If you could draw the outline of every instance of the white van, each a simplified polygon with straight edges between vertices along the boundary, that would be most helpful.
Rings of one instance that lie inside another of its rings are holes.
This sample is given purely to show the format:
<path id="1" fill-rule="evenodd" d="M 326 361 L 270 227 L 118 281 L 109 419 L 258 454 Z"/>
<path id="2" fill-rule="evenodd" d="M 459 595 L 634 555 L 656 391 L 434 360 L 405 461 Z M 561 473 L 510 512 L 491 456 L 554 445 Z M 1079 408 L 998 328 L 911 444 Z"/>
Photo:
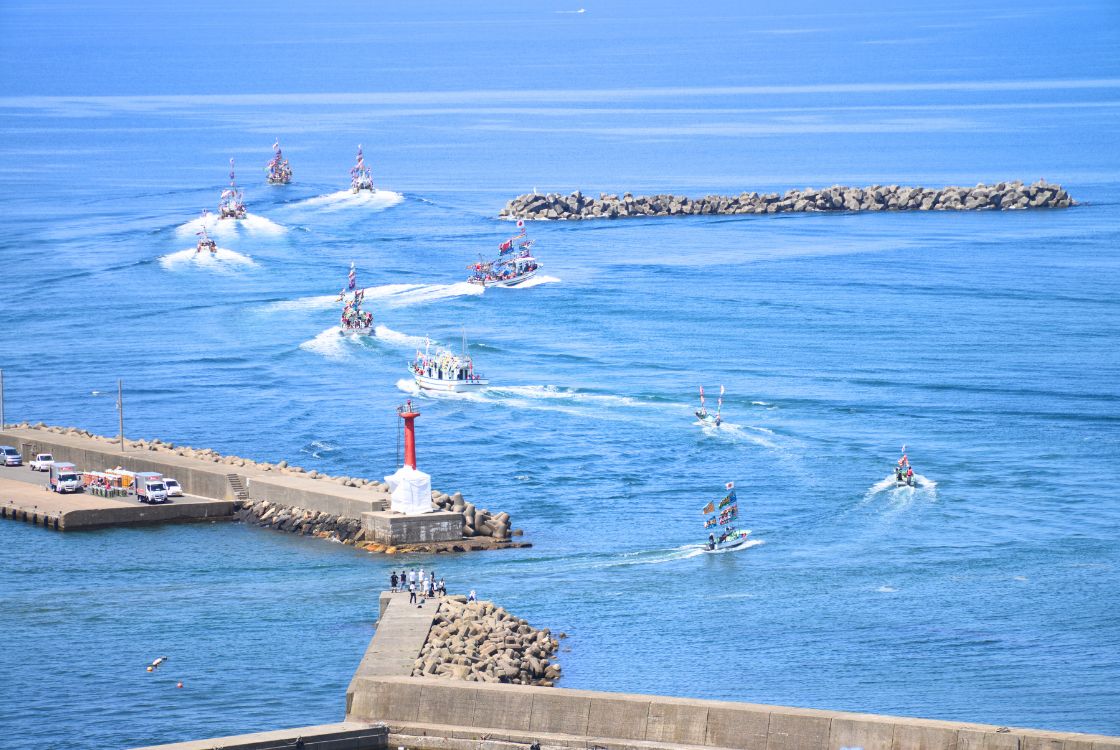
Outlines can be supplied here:
<path id="1" fill-rule="evenodd" d="M 163 482 L 166 488 L 167 494 L 170 497 L 182 497 L 184 493 L 180 485 L 176 479 L 168 477 L 164 477 Z"/>
<path id="2" fill-rule="evenodd" d="M 0 446 L 0 464 L 7 466 L 22 466 L 22 456 L 16 448 L 9 446 Z"/>

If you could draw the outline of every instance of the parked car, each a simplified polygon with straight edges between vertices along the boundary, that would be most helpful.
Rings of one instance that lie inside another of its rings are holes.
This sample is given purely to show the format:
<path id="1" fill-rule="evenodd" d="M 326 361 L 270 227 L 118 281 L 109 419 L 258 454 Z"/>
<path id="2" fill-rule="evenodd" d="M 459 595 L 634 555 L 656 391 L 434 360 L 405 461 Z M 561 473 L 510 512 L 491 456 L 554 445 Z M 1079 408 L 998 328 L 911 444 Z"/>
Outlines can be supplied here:
<path id="1" fill-rule="evenodd" d="M 35 455 L 35 458 L 29 462 L 29 468 L 33 471 L 49 471 L 50 467 L 54 462 L 53 455 L 49 453 L 40 453 Z"/>
<path id="2" fill-rule="evenodd" d="M 81 475 L 74 464 L 63 462 L 55 462 L 50 465 L 49 489 L 57 493 L 76 492 L 82 489 L 83 485 Z"/>
<path id="3" fill-rule="evenodd" d="M 22 465 L 22 457 L 18 450 L 13 447 L 7 446 L 0 446 L 0 463 L 6 466 L 18 466 Z"/>
<path id="4" fill-rule="evenodd" d="M 182 497 L 184 493 L 180 485 L 176 479 L 168 477 L 164 477 L 163 482 L 166 488 L 167 494 L 170 497 Z"/>

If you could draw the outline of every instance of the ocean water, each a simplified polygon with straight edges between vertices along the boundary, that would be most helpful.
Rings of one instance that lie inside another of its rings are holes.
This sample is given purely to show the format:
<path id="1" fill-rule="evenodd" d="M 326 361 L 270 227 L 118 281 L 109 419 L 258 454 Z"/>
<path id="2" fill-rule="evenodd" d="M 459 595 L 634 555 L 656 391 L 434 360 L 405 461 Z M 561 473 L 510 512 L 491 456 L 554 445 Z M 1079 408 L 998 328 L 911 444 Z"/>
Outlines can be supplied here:
<path id="1" fill-rule="evenodd" d="M 533 549 L 394 560 L 331 544 L 222 523 L 59 535 L 21 524 L 0 524 L 0 733 L 17 747 L 122 747 L 338 720 L 390 569 L 407 563 L 433 565 L 455 591 L 473 588 L 539 625 L 565 632 L 563 685 L 1120 734 L 1120 510 L 1113 465 L 1120 456 L 1120 127 L 1120 13 L 1104 0 L 1057 8 L 1044 2 L 803 4 L 793 8 L 731 4 L 557 3 L 339 3 L 319 11 L 253 2 L 166 8 L 127 2 L 0 4 L 0 349 L 9 417 L 116 432 L 113 390 L 124 379 L 128 433 L 338 473 L 382 477 L 396 465 L 395 407 L 410 396 L 419 404 L 419 461 L 438 487 L 513 516 Z M 1064 184 L 1083 205 L 1061 212 L 723 217 L 531 224 L 545 278 L 532 288 L 479 291 L 464 284 L 467 266 L 513 232 L 494 218 L 506 199 L 526 191 L 719 193 L 873 183 L 935 186 L 1042 177 Z M 412 393 L 404 363 L 427 338 L 454 348 L 465 330 L 490 391 L 438 399 Z M 734 479 L 753 545 L 737 553 L 703 555 L 700 509 Z M 218 258 L 195 259 L 193 221 L 215 203 L 233 157 L 252 219 L 217 231 Z M 371 341 L 341 340 L 332 303 L 353 260 L 379 328 Z M 384 193 L 360 201 L 343 192 L 359 142 Z M 727 387 L 722 430 L 692 424 L 698 385 L 714 392 Z M 882 483 L 903 444 L 925 482 L 916 490 L 886 490 Z M 262 169 L 278 136 L 296 174 L 290 187 L 266 187 Z"/>

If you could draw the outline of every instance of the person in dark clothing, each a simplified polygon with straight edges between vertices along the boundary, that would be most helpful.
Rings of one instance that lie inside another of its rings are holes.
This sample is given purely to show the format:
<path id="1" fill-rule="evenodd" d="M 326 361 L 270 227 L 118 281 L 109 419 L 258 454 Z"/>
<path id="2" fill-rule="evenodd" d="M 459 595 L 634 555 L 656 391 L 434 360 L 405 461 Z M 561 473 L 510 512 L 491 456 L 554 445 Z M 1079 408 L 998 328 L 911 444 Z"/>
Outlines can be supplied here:
<path id="1" fill-rule="evenodd" d="M 409 603 L 414 605 L 417 601 L 416 590 L 416 583 L 409 583 L 409 592 L 410 596 Z"/>
<path id="2" fill-rule="evenodd" d="M 395 593 L 398 589 L 398 574 L 394 571 L 390 575 L 391 591 Z"/>

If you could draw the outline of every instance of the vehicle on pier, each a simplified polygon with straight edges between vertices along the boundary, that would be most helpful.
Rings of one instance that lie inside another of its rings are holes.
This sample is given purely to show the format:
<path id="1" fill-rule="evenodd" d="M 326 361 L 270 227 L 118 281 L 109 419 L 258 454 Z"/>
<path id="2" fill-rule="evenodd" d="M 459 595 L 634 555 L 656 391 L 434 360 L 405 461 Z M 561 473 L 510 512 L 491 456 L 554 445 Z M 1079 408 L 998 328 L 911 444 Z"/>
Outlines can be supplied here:
<path id="1" fill-rule="evenodd" d="M 348 276 L 348 287 L 340 291 L 337 301 L 345 303 L 340 318 L 340 334 L 367 336 L 372 332 L 374 323 L 372 313 L 363 311 L 361 307 L 365 289 L 356 289 L 356 270 L 353 261 Z M 347 300 L 347 291 L 351 293 L 351 297 Z"/>
<path id="2" fill-rule="evenodd" d="M 738 514 L 737 497 L 733 482 L 728 482 L 725 486 L 727 493 L 718 503 L 711 501 L 700 511 L 707 516 L 704 522 L 704 529 L 718 529 L 718 531 L 710 531 L 704 551 L 708 553 L 725 552 L 742 546 L 747 540 L 750 530 L 739 530 L 736 525 Z"/>
<path id="3" fill-rule="evenodd" d="M 230 186 L 222 191 L 218 205 L 219 219 L 244 219 L 247 214 L 244 203 L 244 193 L 237 187 L 235 179 L 234 161 L 231 157 L 230 162 L 231 169 L 229 174 Z"/>
<path id="4" fill-rule="evenodd" d="M 60 494 L 80 491 L 83 487 L 82 476 L 73 463 L 55 462 L 50 467 L 48 489 Z"/>
<path id="5" fill-rule="evenodd" d="M 53 455 L 50 453 L 38 453 L 29 463 L 30 470 L 35 471 L 49 471 L 51 466 L 54 462 Z"/>
<path id="6" fill-rule="evenodd" d="M 162 475 L 156 472 L 137 472 L 134 476 L 134 480 L 132 484 L 133 492 L 140 503 L 158 504 L 168 501 L 166 485 L 162 482 Z"/>
<path id="7" fill-rule="evenodd" d="M 23 462 L 22 456 L 16 448 L 9 446 L 0 446 L 0 465 L 9 466 L 20 466 Z"/>
<path id="8" fill-rule="evenodd" d="M 168 497 L 182 497 L 184 494 L 181 485 L 176 479 L 164 476 L 163 481 L 167 491 Z"/>
<path id="9" fill-rule="evenodd" d="M 284 158 L 280 147 L 278 139 L 273 144 L 274 156 L 266 166 L 267 178 L 267 182 L 272 185 L 281 185 L 290 183 L 292 176 L 292 171 L 288 160 Z"/>
<path id="10" fill-rule="evenodd" d="M 196 233 L 199 237 L 196 247 L 196 255 L 208 251 L 210 255 L 216 255 L 218 249 L 216 242 L 207 234 L 205 227 L 202 227 L 200 231 Z"/>
<path id="11" fill-rule="evenodd" d="M 450 392 L 463 392 L 483 389 L 489 385 L 489 380 L 474 371 L 473 362 L 468 350 L 464 332 L 461 354 L 457 355 L 444 351 L 435 356 L 430 354 L 430 341 L 426 342 L 424 353 L 417 351 L 415 360 L 409 363 L 409 368 L 418 387 L 423 390 Z"/>
<path id="12" fill-rule="evenodd" d="M 703 386 L 700 386 L 700 408 L 694 412 L 701 425 L 719 427 L 722 423 L 722 418 L 721 414 L 723 397 L 725 392 L 724 386 L 720 385 L 720 395 L 717 401 L 717 410 L 715 414 L 711 414 L 707 409 L 704 390 Z"/>
<path id="13" fill-rule="evenodd" d="M 489 261 L 480 258 L 479 262 L 467 268 L 472 272 L 466 281 L 485 287 L 513 287 L 523 283 L 536 276 L 541 266 L 538 260 L 530 253 L 534 240 L 526 239 L 524 220 L 518 220 L 517 227 L 521 230 L 519 234 L 499 244 L 499 253 L 497 258 Z"/>
<path id="14" fill-rule="evenodd" d="M 376 192 L 376 188 L 373 186 L 371 172 L 365 162 L 361 144 L 359 144 L 357 152 L 356 165 L 350 169 L 351 181 L 351 192 L 356 194 L 362 191 Z"/>

